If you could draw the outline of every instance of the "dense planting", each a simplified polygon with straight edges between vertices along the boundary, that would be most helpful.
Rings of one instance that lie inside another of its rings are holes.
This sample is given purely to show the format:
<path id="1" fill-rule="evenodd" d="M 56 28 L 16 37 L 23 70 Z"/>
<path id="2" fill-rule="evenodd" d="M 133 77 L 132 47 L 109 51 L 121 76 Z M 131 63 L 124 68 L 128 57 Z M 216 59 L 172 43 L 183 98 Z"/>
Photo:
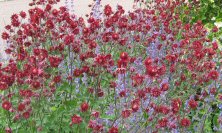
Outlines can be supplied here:
<path id="1" fill-rule="evenodd" d="M 0 75 L 1 105 L 0 126 L 6 133 L 17 132 L 71 132 L 75 133 L 100 132 L 118 133 L 131 132 L 139 133 L 172 132 L 212 132 L 221 131 L 222 118 L 220 109 L 222 97 L 221 88 L 221 53 L 217 40 L 208 37 L 208 33 L 214 33 L 218 31 L 217 27 L 208 32 L 200 20 L 193 24 L 182 20 L 181 14 L 188 16 L 189 11 L 181 10 L 181 6 L 185 4 L 183 0 L 172 2 L 165 0 L 157 0 L 153 3 L 135 2 L 136 5 L 149 4 L 149 9 L 145 6 L 135 7 L 133 11 L 126 13 L 122 6 L 118 5 L 116 10 L 107 5 L 102 9 L 101 13 L 94 7 L 87 20 L 69 13 L 64 6 L 57 9 L 52 7 L 60 0 L 34 0 L 30 4 L 31 8 L 28 13 L 22 12 L 12 15 L 11 24 L 6 26 L 6 31 L 2 33 L 2 38 L 7 41 L 8 46 L 5 51 L 11 58 L 7 64 L 1 64 Z"/>

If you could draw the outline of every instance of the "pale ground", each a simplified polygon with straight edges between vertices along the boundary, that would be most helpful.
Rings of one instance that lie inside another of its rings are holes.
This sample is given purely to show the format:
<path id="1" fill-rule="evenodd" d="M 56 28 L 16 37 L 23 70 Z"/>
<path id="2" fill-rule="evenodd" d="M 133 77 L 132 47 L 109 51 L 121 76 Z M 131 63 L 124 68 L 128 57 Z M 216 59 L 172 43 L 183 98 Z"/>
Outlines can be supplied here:
<path id="1" fill-rule="evenodd" d="M 33 0 L 0 0 L 0 36 L 4 29 L 5 25 L 10 24 L 10 16 L 15 13 L 18 13 L 23 10 L 23 11 L 27 11 L 29 8 L 28 3 Z M 86 14 L 90 12 L 90 8 L 87 6 L 93 2 L 93 0 L 72 0 L 75 2 L 74 7 L 75 13 L 79 16 L 80 16 L 84 17 L 85 15 Z M 114 8 L 116 8 L 116 5 L 119 4 L 123 6 L 126 11 L 132 9 L 133 4 L 133 0 L 101 0 L 103 6 L 104 5 L 109 4 Z M 1 40 L 3 39 L 0 39 L 0 62 L 3 57 L 4 59 L 4 44 L 6 43 Z M 61 1 L 58 5 L 58 7 L 64 5 L 65 5 L 65 0 L 61 0 Z"/>

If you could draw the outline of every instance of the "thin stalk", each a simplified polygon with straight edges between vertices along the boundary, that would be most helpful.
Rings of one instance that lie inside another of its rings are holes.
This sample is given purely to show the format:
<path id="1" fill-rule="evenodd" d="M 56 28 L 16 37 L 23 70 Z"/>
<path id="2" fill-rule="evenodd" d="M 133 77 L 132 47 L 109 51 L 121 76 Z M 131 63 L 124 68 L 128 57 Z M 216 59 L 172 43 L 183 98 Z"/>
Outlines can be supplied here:
<path id="1" fill-rule="evenodd" d="M 60 120 L 60 124 L 59 133 L 61 133 L 62 127 L 62 123 L 64 115 L 64 114 L 63 112 Z M 68 96 L 66 92 L 65 99 L 65 103 L 67 100 L 67 96 Z"/>

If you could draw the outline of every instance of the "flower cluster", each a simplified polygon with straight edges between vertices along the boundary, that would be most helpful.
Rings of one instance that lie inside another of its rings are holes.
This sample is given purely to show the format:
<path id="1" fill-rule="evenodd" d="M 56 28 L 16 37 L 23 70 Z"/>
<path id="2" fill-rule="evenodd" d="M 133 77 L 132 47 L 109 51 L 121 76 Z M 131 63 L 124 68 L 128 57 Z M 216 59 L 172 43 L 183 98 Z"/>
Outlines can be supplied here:
<path id="1" fill-rule="evenodd" d="M 71 132 L 104 132 L 115 133 L 128 131 L 133 132 L 153 132 L 195 131 L 203 128 L 204 123 L 208 114 L 218 110 L 212 105 L 221 100 L 221 92 L 220 88 L 221 82 L 221 53 L 217 41 L 207 37 L 208 32 L 200 20 L 195 23 L 183 22 L 180 16 L 180 7 L 185 4 L 183 0 L 170 1 L 166 0 L 157 0 L 152 3 L 152 9 L 139 7 L 128 13 L 119 4 L 115 11 L 110 5 L 106 5 L 101 13 L 102 17 L 91 13 L 86 21 L 82 18 L 69 13 L 66 7 L 54 8 L 55 4 L 61 0 L 34 0 L 30 4 L 31 8 L 28 13 L 22 12 L 12 15 L 10 24 L 5 27 L 6 31 L 2 33 L 2 39 L 7 40 L 10 45 L 5 51 L 11 58 L 8 64 L 1 66 L 0 73 L 0 89 L 2 93 L 2 108 L 5 113 L 4 118 L 9 122 L 4 124 L 5 132 L 20 131 L 33 131 L 60 132 L 64 131 Z M 194 123 L 200 123 L 197 130 Z M 201 111 L 206 113 L 198 115 Z M 193 119 L 194 115 L 199 119 Z"/>

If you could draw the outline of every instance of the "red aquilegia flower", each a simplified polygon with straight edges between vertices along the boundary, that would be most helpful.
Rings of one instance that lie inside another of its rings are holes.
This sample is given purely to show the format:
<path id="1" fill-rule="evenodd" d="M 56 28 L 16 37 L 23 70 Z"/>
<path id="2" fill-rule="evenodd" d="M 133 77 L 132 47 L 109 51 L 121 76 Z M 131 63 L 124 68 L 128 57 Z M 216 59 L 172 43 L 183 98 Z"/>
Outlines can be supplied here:
<path id="1" fill-rule="evenodd" d="M 82 122 L 82 118 L 78 115 L 74 114 L 76 115 L 74 115 L 71 117 L 72 121 L 71 125 L 74 124 L 78 124 Z"/>
<path id="2" fill-rule="evenodd" d="M 99 118 L 100 114 L 98 111 L 93 111 L 91 114 L 91 116 L 96 117 L 94 118 Z"/>
<path id="3" fill-rule="evenodd" d="M 189 99 L 189 104 L 190 108 L 195 109 L 197 108 L 198 104 L 198 102 L 193 99 L 191 99 L 190 101 Z"/>
<path id="4" fill-rule="evenodd" d="M 2 82 L 0 82 L 0 90 L 5 90 L 9 87 L 8 86 L 6 83 Z"/>
<path id="5" fill-rule="evenodd" d="M 112 13 L 112 9 L 110 5 L 106 5 L 104 10 L 104 14 L 107 16 L 111 15 Z"/>
<path id="6" fill-rule="evenodd" d="M 51 67 L 58 67 L 62 60 L 61 58 L 57 57 L 52 56 L 54 57 L 49 57 L 49 60 Z"/>
<path id="7" fill-rule="evenodd" d="M 185 127 L 189 127 L 191 123 L 189 119 L 187 118 L 183 118 L 180 123 L 181 125 L 181 126 Z"/>
<path id="8" fill-rule="evenodd" d="M 6 110 L 10 110 L 10 109 L 12 106 L 12 104 L 8 101 L 4 101 L 2 104 L 2 108 Z"/>
<path id="9" fill-rule="evenodd" d="M 130 116 L 131 112 L 131 110 L 127 109 L 125 110 L 123 110 L 121 114 L 123 118 L 128 118 Z"/>
<path id="10" fill-rule="evenodd" d="M 213 80 L 217 80 L 219 76 L 219 73 L 215 70 L 213 70 L 209 72 L 208 77 Z"/>
<path id="11" fill-rule="evenodd" d="M 117 127 L 113 127 L 109 129 L 109 133 L 118 133 L 118 128 Z"/>
<path id="12" fill-rule="evenodd" d="M 9 37 L 8 33 L 4 32 L 2 34 L 2 38 L 3 40 L 7 40 Z"/>
<path id="13" fill-rule="evenodd" d="M 166 127 L 168 123 L 168 119 L 167 118 L 163 118 L 159 120 L 158 123 L 160 127 Z"/>
<path id="14" fill-rule="evenodd" d="M 22 115 L 24 119 L 28 119 L 30 116 L 31 115 L 29 111 L 27 111 L 22 114 Z"/>
<path id="15" fill-rule="evenodd" d="M 12 133 L 12 129 L 8 127 L 5 129 L 5 133 Z"/>
<path id="16" fill-rule="evenodd" d="M 86 112 L 89 108 L 89 107 L 88 103 L 85 102 L 81 104 L 81 110 L 82 112 Z"/>
<path id="17" fill-rule="evenodd" d="M 124 60 L 128 60 L 129 57 L 128 54 L 129 53 L 123 52 L 120 54 L 120 59 Z"/>
<path id="18" fill-rule="evenodd" d="M 21 111 L 25 110 L 25 106 L 26 107 L 24 103 L 20 103 L 18 106 L 18 111 L 23 112 Z"/>

